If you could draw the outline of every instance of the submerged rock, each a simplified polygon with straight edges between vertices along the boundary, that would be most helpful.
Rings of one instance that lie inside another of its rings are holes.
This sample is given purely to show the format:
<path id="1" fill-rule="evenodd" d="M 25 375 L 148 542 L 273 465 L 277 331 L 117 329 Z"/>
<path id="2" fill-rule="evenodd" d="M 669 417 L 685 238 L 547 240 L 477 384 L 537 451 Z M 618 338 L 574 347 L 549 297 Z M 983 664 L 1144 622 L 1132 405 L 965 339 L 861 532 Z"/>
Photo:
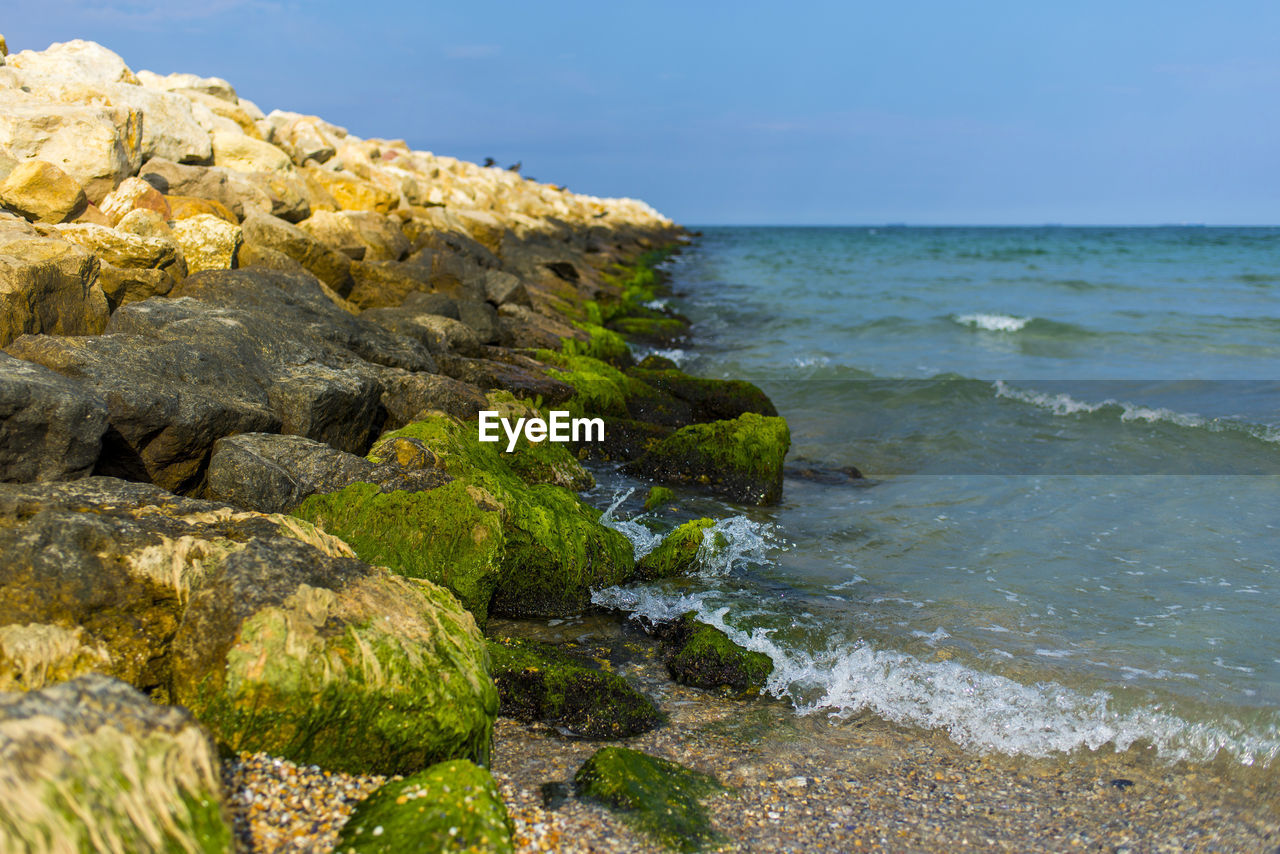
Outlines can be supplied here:
<path id="1" fill-rule="evenodd" d="M 654 485 L 648 491 L 643 505 L 646 512 L 651 512 L 676 500 L 675 494 L 670 488 Z"/>
<path id="2" fill-rule="evenodd" d="M 627 738 L 653 729 L 665 719 L 654 703 L 620 676 L 592 668 L 586 660 L 569 655 L 547 644 L 507 638 L 488 641 L 493 675 L 500 699 L 500 714 L 526 722 L 539 721 L 561 728 L 579 737 L 595 739 Z"/>
<path id="3" fill-rule="evenodd" d="M 655 580 L 688 574 L 696 569 L 698 554 L 702 549 L 707 530 L 715 526 L 715 520 L 703 518 L 684 523 L 665 537 L 660 544 L 638 561 L 636 569 L 636 577 L 645 580 Z"/>
<path id="4" fill-rule="evenodd" d="M 693 613 L 683 615 L 666 632 L 666 649 L 663 657 L 668 671 L 678 683 L 706 689 L 725 688 L 740 696 L 754 696 L 760 693 L 774 666 L 772 660 L 766 654 L 748 650 L 735 643 L 722 631 L 696 619 Z"/>
<path id="5" fill-rule="evenodd" d="M 156 705 L 124 682 L 92 673 L 39 691 L 0 694 L 0 851 L 92 851 L 122 854 L 144 851 L 227 852 L 235 845 L 231 824 L 223 808 L 218 756 L 212 740 L 186 709 Z"/>
<path id="6" fill-rule="evenodd" d="M 727 790 L 713 777 L 688 769 L 678 764 L 623 747 L 608 747 L 595 752 L 575 775 L 574 781 L 580 797 L 596 801 L 620 813 L 626 819 L 670 848 L 685 852 L 696 851 L 722 839 L 713 827 L 701 800 Z"/>
<path id="7" fill-rule="evenodd" d="M 357 806 L 342 830 L 335 850 L 355 854 L 396 854 L 407 851 L 435 852 L 462 851 L 478 854 L 507 854 L 513 851 L 512 826 L 497 786 L 489 772 L 464 759 L 439 763 L 404 779 L 386 783 Z"/>
<path id="8" fill-rule="evenodd" d="M 784 459 L 790 445 L 790 433 L 784 418 L 747 413 L 735 419 L 688 426 L 661 440 L 640 457 L 623 468 L 629 473 L 675 484 L 700 484 L 737 502 L 762 505 L 775 503 L 781 498 Z"/>

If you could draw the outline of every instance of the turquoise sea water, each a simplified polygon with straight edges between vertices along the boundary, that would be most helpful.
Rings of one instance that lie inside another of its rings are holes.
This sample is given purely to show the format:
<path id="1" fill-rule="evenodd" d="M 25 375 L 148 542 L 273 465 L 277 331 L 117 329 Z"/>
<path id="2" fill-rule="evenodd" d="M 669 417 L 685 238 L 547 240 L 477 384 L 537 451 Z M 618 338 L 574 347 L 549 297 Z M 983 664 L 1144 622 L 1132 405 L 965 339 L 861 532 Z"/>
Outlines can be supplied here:
<path id="1" fill-rule="evenodd" d="M 707 556 L 697 579 L 601 592 L 599 602 L 657 616 L 693 609 L 776 661 L 770 690 L 804 713 L 847 717 L 870 711 L 902 723 L 943 730 L 967 748 L 1037 755 L 1106 746 L 1151 748 L 1163 756 L 1280 768 L 1280 252 L 1280 229 L 1154 228 L 712 228 L 667 266 L 677 293 L 672 303 L 694 321 L 689 345 L 667 353 L 696 375 L 751 378 L 770 395 L 791 426 L 793 441 L 783 503 L 773 508 L 739 508 L 705 497 L 686 497 L 676 512 L 641 515 L 637 483 L 604 471 L 593 499 L 603 507 L 620 498 L 610 517 L 644 550 L 657 534 L 692 514 L 722 517 L 730 548 Z"/>

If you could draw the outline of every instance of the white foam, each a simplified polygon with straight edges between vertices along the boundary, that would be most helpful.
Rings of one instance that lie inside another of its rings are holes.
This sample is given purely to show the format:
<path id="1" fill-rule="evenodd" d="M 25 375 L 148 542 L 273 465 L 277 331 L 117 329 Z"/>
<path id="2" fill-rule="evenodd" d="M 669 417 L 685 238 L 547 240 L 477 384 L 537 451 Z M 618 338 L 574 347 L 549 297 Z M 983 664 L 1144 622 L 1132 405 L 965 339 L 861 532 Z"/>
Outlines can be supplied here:
<path id="1" fill-rule="evenodd" d="M 700 576 L 722 576 L 751 564 L 763 564 L 768 562 L 770 549 L 786 546 L 773 524 L 757 522 L 740 515 L 719 520 L 713 525 L 703 531 L 703 538 L 696 555 Z"/>
<path id="2" fill-rule="evenodd" d="M 1024 328 L 1033 318 L 999 314 L 973 313 L 952 317 L 954 321 L 962 325 L 986 331 L 1001 332 L 1017 332 Z"/>
<path id="3" fill-rule="evenodd" d="M 652 551 L 662 540 L 661 535 L 655 533 L 639 521 L 644 514 L 629 520 L 620 520 L 615 517 L 615 512 L 636 490 L 632 487 L 624 492 L 620 491 L 615 494 L 612 502 L 599 519 L 599 523 L 622 534 L 631 542 L 634 556 L 637 560 Z"/>

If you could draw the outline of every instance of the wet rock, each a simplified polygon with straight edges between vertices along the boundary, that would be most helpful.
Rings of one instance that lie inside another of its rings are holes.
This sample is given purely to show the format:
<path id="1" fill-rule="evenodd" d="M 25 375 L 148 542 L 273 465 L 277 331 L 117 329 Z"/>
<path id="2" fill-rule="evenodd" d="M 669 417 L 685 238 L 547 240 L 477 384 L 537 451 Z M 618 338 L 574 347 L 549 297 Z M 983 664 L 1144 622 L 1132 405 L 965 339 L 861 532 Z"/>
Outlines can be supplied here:
<path id="1" fill-rule="evenodd" d="M 88 200 L 79 184 L 56 165 L 42 160 L 29 160 L 17 165 L 0 184 L 0 204 L 32 221 L 55 223 L 70 221 L 81 215 L 88 205 Z"/>
<path id="2" fill-rule="evenodd" d="M 343 297 L 350 295 L 354 282 L 351 276 L 351 261 L 328 247 L 301 229 L 274 216 L 255 213 L 244 220 L 242 226 L 245 243 L 281 252 L 299 262 L 309 271 Z"/>
<path id="3" fill-rule="evenodd" d="M 774 666 L 768 655 L 748 650 L 735 643 L 722 631 L 696 619 L 694 613 L 684 615 L 663 633 L 665 641 L 664 662 L 673 679 L 682 684 L 705 689 L 725 689 L 739 696 L 754 696 L 760 693 Z"/>
<path id="4" fill-rule="evenodd" d="M 777 411 L 769 398 L 755 385 L 746 381 L 695 377 L 673 368 L 658 370 L 637 367 L 626 370 L 627 375 L 640 380 L 652 387 L 689 403 L 693 411 L 693 417 L 699 421 L 712 421 L 732 419 L 749 412 L 771 417 L 777 415 Z"/>
<path id="5" fill-rule="evenodd" d="M 499 344 L 501 337 L 501 331 L 498 321 L 498 315 L 496 309 L 485 301 L 466 299 L 455 299 L 460 321 L 470 327 L 475 333 L 480 342 L 484 344 Z"/>
<path id="6" fill-rule="evenodd" d="M 654 703 L 618 675 L 592 668 L 587 660 L 570 655 L 549 645 L 530 641 L 502 638 L 488 641 L 493 676 L 500 698 L 500 714 L 526 722 L 543 722 L 562 729 L 578 737 L 597 739 L 619 739 L 641 734 L 658 726 L 665 719 Z"/>
<path id="7" fill-rule="evenodd" d="M 784 419 L 748 413 L 735 419 L 687 426 L 660 441 L 644 454 L 623 468 L 630 473 L 668 483 L 708 486 L 712 491 L 742 503 L 765 504 L 775 503 L 781 498 L 783 461 L 790 445 L 790 434 Z"/>
<path id="8" fill-rule="evenodd" d="M 715 526 L 715 520 L 703 518 L 685 522 L 665 537 L 660 544 L 638 561 L 636 571 L 637 577 L 646 580 L 655 580 L 685 575 L 695 571 L 698 566 L 698 555 L 703 548 L 707 530 Z"/>
<path id="9" fill-rule="evenodd" d="M 397 854 L 404 851 L 464 851 L 479 854 L 509 854 L 513 851 L 512 826 L 497 786 L 488 771 L 463 759 L 436 764 L 408 778 L 387 783 L 358 805 L 342 829 L 336 850 L 356 854 Z"/>
<path id="10" fill-rule="evenodd" d="M 175 221 L 172 226 L 173 239 L 180 247 L 186 260 L 189 274 L 207 270 L 230 269 L 237 266 L 237 256 L 244 239 L 240 227 L 232 224 L 217 216 L 208 214 L 200 214 Z"/>
<path id="11" fill-rule="evenodd" d="M 532 303 L 526 287 L 520 278 L 510 273 L 499 270 L 490 270 L 485 272 L 484 283 L 485 297 L 496 306 L 501 306 L 509 304 L 531 307 Z"/>
<path id="12" fill-rule="evenodd" d="M 100 453 L 103 435 L 107 428 L 107 407 L 103 398 L 86 386 L 40 366 L 0 353 L 0 481 L 20 482 L 68 480 L 89 476 Z"/>
<path id="13" fill-rule="evenodd" d="M 362 309 L 399 306 L 411 295 L 433 287 L 430 272 L 417 265 L 393 261 L 353 261 L 350 266 L 354 284 L 349 296 L 352 302 Z"/>
<path id="14" fill-rule="evenodd" d="M 224 810 L 217 749 L 187 709 L 156 705 L 123 682 L 99 675 L 87 675 L 41 690 L 0 695 L 0 849 L 11 851 L 71 850 L 220 852 L 230 850 L 235 842 L 228 815 Z"/>
<path id="15" fill-rule="evenodd" d="M 596 801 L 620 813 L 622 817 L 666 845 L 678 851 L 696 851 L 721 840 L 720 834 L 715 831 L 701 800 L 726 790 L 714 777 L 688 769 L 676 763 L 622 747 L 607 747 L 594 753 L 576 774 L 574 780 L 579 797 Z"/>
<path id="16" fill-rule="evenodd" d="M 509 303 L 499 307 L 498 314 L 499 342 L 505 347 L 535 349 L 558 349 L 565 338 L 580 334 L 574 328 L 522 305 Z"/>
<path id="17" fill-rule="evenodd" d="M 675 494 L 671 489 L 656 485 L 649 488 L 644 503 L 644 511 L 651 512 L 677 500 Z"/>
<path id="18" fill-rule="evenodd" d="M 109 315 L 107 300 L 98 281 L 99 263 L 96 257 L 79 247 L 60 240 L 40 237 L 14 229 L 0 229 L 0 345 L 6 345 L 24 333 L 44 333 L 54 335 L 94 335 L 103 331 Z"/>
<path id="19" fill-rule="evenodd" d="M 486 391 L 496 389 L 511 391 L 519 397 L 534 399 L 541 396 L 546 404 L 554 404 L 566 401 L 573 396 L 574 388 L 549 374 L 544 366 L 530 360 L 531 364 L 502 362 L 492 359 L 441 355 L 436 359 L 442 373 Z"/>

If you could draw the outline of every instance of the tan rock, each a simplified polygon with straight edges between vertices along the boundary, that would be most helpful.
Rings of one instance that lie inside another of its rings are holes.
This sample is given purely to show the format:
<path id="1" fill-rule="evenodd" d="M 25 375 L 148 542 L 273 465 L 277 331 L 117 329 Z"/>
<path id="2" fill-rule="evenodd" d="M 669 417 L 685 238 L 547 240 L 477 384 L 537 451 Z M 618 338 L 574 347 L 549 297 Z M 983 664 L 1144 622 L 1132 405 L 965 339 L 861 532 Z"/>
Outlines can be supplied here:
<path id="1" fill-rule="evenodd" d="M 400 202 L 398 195 L 347 172 L 336 172 L 316 167 L 306 167 L 307 174 L 314 178 L 335 200 L 342 210 L 351 210 L 374 211 L 381 213 L 388 213 L 396 208 Z"/>
<path id="2" fill-rule="evenodd" d="M 255 118 L 250 112 L 239 105 L 199 91 L 187 90 L 176 90 L 176 94 L 186 97 L 193 105 L 193 114 L 201 108 L 206 109 L 215 116 L 228 122 L 241 133 L 252 138 L 262 140 L 262 135 L 258 128 Z"/>
<path id="3" fill-rule="evenodd" d="M 98 83 L 139 83 L 138 79 L 119 55 L 94 42 L 77 39 L 68 42 L 51 44 L 45 51 L 25 50 L 6 58 L 6 64 L 34 76 L 70 79 Z"/>
<path id="4" fill-rule="evenodd" d="M 289 153 L 296 165 L 301 166 L 310 161 L 323 164 L 336 154 L 338 144 L 347 132 L 316 117 L 275 110 L 266 117 L 271 129 L 268 140 Z"/>
<path id="5" fill-rule="evenodd" d="M 323 242 L 334 247 L 356 260 L 373 261 L 399 261 L 407 255 L 411 247 L 408 239 L 400 228 L 399 220 L 385 215 L 367 211 L 344 211 L 336 213 L 319 212 L 302 224 L 303 228 Z"/>
<path id="6" fill-rule="evenodd" d="M 471 210 L 455 210 L 454 213 L 470 237 L 496 254 L 500 253 L 502 242 L 506 229 L 504 224 L 493 214 L 487 211 Z"/>
<path id="7" fill-rule="evenodd" d="M 115 226 L 116 230 L 142 237 L 154 238 L 171 239 L 172 233 L 166 218 L 156 211 L 144 207 L 128 212 Z"/>
<path id="8" fill-rule="evenodd" d="M 182 249 L 187 262 L 189 273 L 215 269 L 231 269 L 237 267 L 237 256 L 244 239 L 241 228 L 213 215 L 203 214 L 174 222 L 173 237 Z"/>
<path id="9" fill-rule="evenodd" d="M 224 132 L 216 132 L 212 137 L 214 165 L 242 172 L 293 172 L 292 162 L 287 154 L 280 149 L 264 141 L 247 136 Z"/>
<path id="10" fill-rule="evenodd" d="M 153 269 L 121 268 L 102 261 L 99 282 L 111 312 L 123 305 L 147 299 L 151 297 L 167 295 L 175 285 L 174 279 L 165 270 Z"/>
<path id="11" fill-rule="evenodd" d="M 56 165 L 78 182 L 91 202 L 99 202 L 125 178 L 136 173 L 141 164 L 141 113 L 128 108 L 67 105 L 32 102 L 28 94 L 0 89 L 0 146 L 17 160 L 41 159 Z"/>
<path id="12" fill-rule="evenodd" d="M 0 201 L 8 208 L 33 221 L 59 223 L 74 219 L 83 213 L 88 204 L 84 191 L 77 182 L 57 166 L 42 160 L 30 160 L 17 165 L 0 185 Z"/>
<path id="13" fill-rule="evenodd" d="M 344 297 L 350 293 L 352 285 L 350 259 L 330 248 L 300 228 L 276 217 L 265 214 L 255 213 L 246 217 L 242 225 L 244 241 L 247 246 L 252 245 L 282 253 L 303 265 L 307 270 Z"/>
<path id="14" fill-rule="evenodd" d="M 115 266 L 127 268 L 158 269 L 164 270 L 179 281 L 186 276 L 186 264 L 178 244 L 170 237 L 145 237 L 102 226 L 79 223 L 55 226 L 59 236 L 94 253 Z"/>
<path id="15" fill-rule="evenodd" d="M 260 189 L 270 200 L 270 214 L 290 222 L 297 223 L 311 215 L 309 185 L 299 174 L 292 172 L 253 172 L 245 175 L 246 179 Z"/>
<path id="16" fill-rule="evenodd" d="M 129 212 L 141 209 L 155 211 L 166 221 L 171 218 L 171 210 L 163 194 L 149 183 L 139 178 L 131 177 L 125 179 L 120 185 L 103 199 L 100 208 L 112 224 L 118 224 Z"/>
<path id="17" fill-rule="evenodd" d="M 351 262 L 351 273 L 354 279 L 354 286 L 346 296 L 354 304 L 363 310 L 371 308 L 399 306 L 410 293 L 433 291 L 437 287 L 428 272 L 412 265 L 393 261 L 370 262 L 366 261 Z"/>
<path id="18" fill-rule="evenodd" d="M 30 235 L 16 229 L 2 229 L 0 233 L 0 346 L 5 346 L 22 334 L 94 335 L 102 333 L 109 316 L 107 301 L 98 282 L 99 262 L 90 252 L 61 240 Z"/>
<path id="19" fill-rule="evenodd" d="M 189 90 L 211 95 L 229 103 L 238 104 L 239 100 L 233 86 L 226 80 L 215 77 L 202 77 L 188 73 L 175 73 L 163 76 L 147 70 L 140 70 L 136 75 L 138 83 L 146 87 L 164 91 Z"/>
<path id="20" fill-rule="evenodd" d="M 101 225 L 109 227 L 111 224 L 109 220 L 95 204 L 89 202 L 81 215 L 74 220 L 75 222 Z"/>
<path id="21" fill-rule="evenodd" d="M 354 260 L 363 260 L 367 251 L 367 247 L 360 237 L 354 225 L 349 219 L 338 213 L 327 211 L 314 212 L 308 219 L 298 223 L 299 227 L 324 244 Z"/>
<path id="22" fill-rule="evenodd" d="M 234 213 L 223 204 L 215 200 L 179 195 L 166 195 L 165 199 L 170 207 L 172 220 L 179 220 L 206 214 L 216 216 L 233 225 L 239 222 Z"/>

